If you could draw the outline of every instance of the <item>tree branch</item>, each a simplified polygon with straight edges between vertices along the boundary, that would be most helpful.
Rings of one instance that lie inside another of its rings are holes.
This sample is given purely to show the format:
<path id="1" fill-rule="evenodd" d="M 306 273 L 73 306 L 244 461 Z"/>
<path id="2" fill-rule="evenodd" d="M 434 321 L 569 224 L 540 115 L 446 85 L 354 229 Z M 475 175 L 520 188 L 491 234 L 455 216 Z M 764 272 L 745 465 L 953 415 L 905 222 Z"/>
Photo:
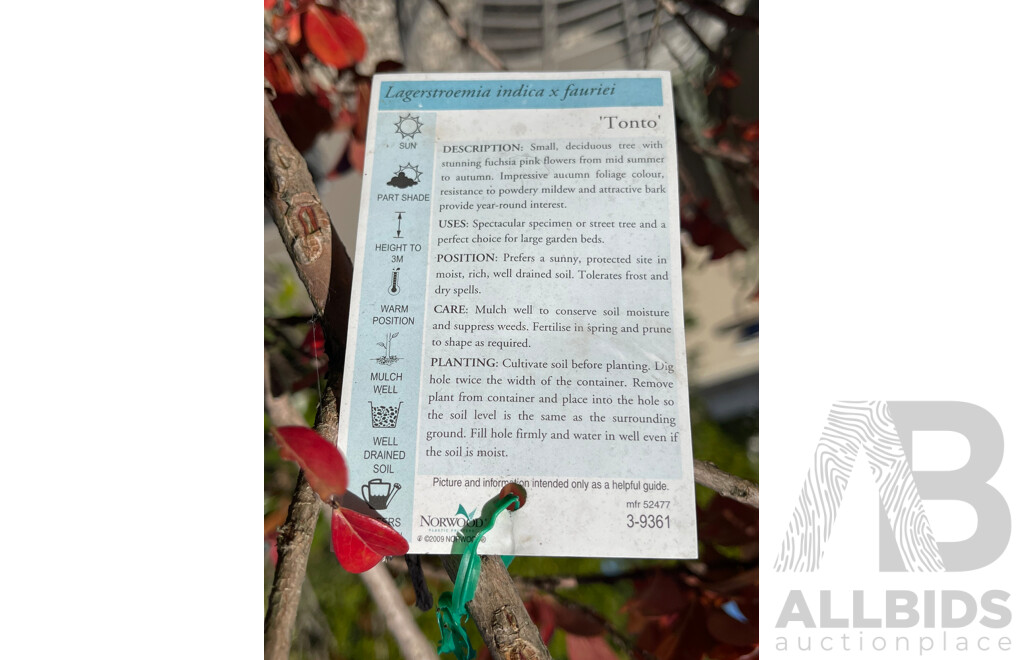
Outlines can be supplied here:
<path id="1" fill-rule="evenodd" d="M 387 624 L 400 648 L 404 660 L 434 660 L 438 658 L 433 646 L 418 627 L 391 576 L 383 564 L 379 564 L 360 576 L 384 617 Z"/>
<path id="2" fill-rule="evenodd" d="M 309 546 L 312 541 L 320 503 L 300 471 L 285 524 L 279 529 L 277 542 L 278 548 L 278 559 L 265 622 L 265 658 L 288 658 L 292 631 L 300 602 L 301 591 L 305 577 Z M 286 393 L 276 397 L 272 394 L 270 373 L 269 356 L 265 351 L 264 360 L 264 392 L 265 408 L 274 426 L 305 425 L 305 421 L 291 404 Z"/>
<path id="3" fill-rule="evenodd" d="M 287 660 L 307 566 L 309 552 L 321 506 L 321 502 L 300 470 L 285 524 L 280 528 L 277 541 L 278 559 L 265 620 L 265 660 Z M 337 437 L 337 415 L 341 378 L 341 373 L 329 370 L 327 387 L 318 409 L 315 430 L 329 440 Z M 306 424 L 294 409 L 287 416 L 280 413 L 283 396 L 272 406 L 266 407 L 274 425 Z M 269 390 L 269 378 L 265 387 Z"/>
<path id="4" fill-rule="evenodd" d="M 508 69 L 504 62 L 486 45 L 469 35 L 464 25 L 455 17 L 450 12 L 445 4 L 440 0 L 432 0 L 433 4 L 439 9 L 445 18 L 456 37 L 466 46 L 478 54 L 495 69 L 501 71 L 507 71 Z"/>
<path id="5" fill-rule="evenodd" d="M 759 24 L 758 19 L 748 16 L 734 14 L 723 7 L 716 4 L 711 0 L 683 0 L 683 2 L 720 20 L 730 27 L 737 28 L 758 30 Z M 658 0 L 658 3 L 666 9 L 673 16 L 680 15 L 678 8 L 673 0 Z"/>
<path id="6" fill-rule="evenodd" d="M 265 94 L 264 115 L 266 180 L 265 205 L 279 230 L 288 253 L 310 297 L 317 315 L 323 319 L 328 353 L 342 358 L 346 336 L 352 275 L 352 263 L 331 225 L 330 219 L 319 198 L 311 175 L 301 155 L 292 144 L 271 105 L 269 96 Z"/>
<path id="7" fill-rule="evenodd" d="M 416 625 L 389 573 L 381 564 L 360 576 L 384 617 L 388 627 L 394 636 L 406 660 L 436 660 L 437 656 L 431 644 Z M 265 351 L 265 406 L 274 426 L 295 425 L 304 425 L 305 421 L 289 400 L 287 394 L 275 397 L 270 388 L 269 356 Z M 289 575 L 288 585 L 279 589 L 279 608 L 284 606 L 284 601 L 294 597 L 297 609 L 301 600 L 299 591 L 293 591 L 294 585 Z M 305 506 L 308 487 L 302 488 L 306 481 L 300 478 L 300 485 L 296 489 L 297 495 Z M 281 642 L 277 638 L 282 632 L 279 624 L 274 631 L 274 648 Z M 303 527 L 303 532 L 312 535 L 316 520 L 315 514 L 312 518 L 312 527 Z M 313 506 L 321 511 L 327 506 L 314 498 Z M 293 564 L 296 573 L 299 567 L 298 556 Z M 302 570 L 299 575 L 304 575 L 306 562 L 302 561 Z M 290 647 L 290 633 L 285 651 Z M 307 522 L 302 516 L 298 521 Z M 307 577 L 304 586 L 309 587 Z"/>
<path id="8" fill-rule="evenodd" d="M 747 480 L 723 471 L 713 464 L 705 461 L 694 459 L 694 474 L 696 482 L 707 487 L 724 496 L 759 509 L 759 489 L 757 485 Z"/>
<path id="9" fill-rule="evenodd" d="M 692 40 L 702 49 L 709 60 L 718 66 L 721 66 L 721 59 L 718 53 L 709 46 L 686 18 L 684 14 L 678 10 L 674 3 L 669 0 L 658 0 L 658 6 L 664 8 L 668 14 L 677 20 Z"/>
<path id="10" fill-rule="evenodd" d="M 758 230 L 756 225 L 743 211 L 735 190 L 724 165 L 721 161 L 707 155 L 701 155 L 707 172 L 731 233 L 748 249 L 756 244 L 758 239 Z M 691 73 L 684 71 L 681 80 L 674 81 L 675 107 L 676 113 L 691 130 L 694 143 L 705 152 L 714 149 L 714 145 L 710 139 L 704 136 L 704 130 L 710 127 L 710 121 L 708 115 L 707 98 L 698 86 Z"/>
<path id="11" fill-rule="evenodd" d="M 319 500 L 302 474 L 300 473 L 289 509 L 286 523 L 280 528 L 277 541 L 278 559 L 265 620 L 265 659 L 287 660 L 295 621 L 306 571 L 309 551 L 320 507 Z"/>
<path id="12" fill-rule="evenodd" d="M 500 556 L 481 556 L 481 572 L 475 595 L 466 607 L 474 620 L 493 658 L 528 658 L 532 660 L 551 660 L 551 656 L 541 637 L 538 629 L 531 619 L 511 577 Z M 460 556 L 444 556 L 442 562 L 451 580 L 455 580 L 458 572 Z"/>
<path id="13" fill-rule="evenodd" d="M 642 69 L 647 69 L 649 64 L 649 56 L 652 49 L 660 34 L 661 20 L 661 14 L 662 6 L 658 3 L 655 8 L 655 13 L 652 22 L 652 26 L 649 32 L 647 44 L 645 46 Z"/>
<path id="14" fill-rule="evenodd" d="M 322 318 L 328 357 L 327 386 L 319 403 L 314 428 L 325 439 L 336 443 L 338 428 L 338 414 L 352 276 L 352 264 L 330 223 L 329 216 L 323 208 L 306 165 L 286 134 L 270 102 L 269 96 L 265 94 L 264 116 L 266 189 L 265 205 L 278 228 L 286 247 L 317 313 Z M 300 471 L 287 519 L 278 536 L 278 561 L 265 620 L 265 660 L 287 660 L 293 628 L 313 534 L 320 508 L 318 499 Z M 268 403 L 268 412 L 274 410 Z"/>

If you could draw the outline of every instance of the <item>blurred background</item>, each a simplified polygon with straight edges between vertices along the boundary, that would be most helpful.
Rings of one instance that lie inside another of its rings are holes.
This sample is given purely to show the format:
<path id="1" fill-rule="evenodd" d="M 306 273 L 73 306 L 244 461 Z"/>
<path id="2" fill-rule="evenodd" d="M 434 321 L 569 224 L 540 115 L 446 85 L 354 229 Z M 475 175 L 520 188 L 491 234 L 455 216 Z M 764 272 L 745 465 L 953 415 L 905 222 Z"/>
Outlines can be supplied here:
<path id="1" fill-rule="evenodd" d="M 757 482 L 758 470 L 758 3 L 742 0 L 382 0 L 330 1 L 264 0 L 265 78 L 276 94 L 273 104 L 293 142 L 303 152 L 336 230 L 351 256 L 356 232 L 371 76 L 381 72 L 564 71 L 654 69 L 672 72 L 678 136 L 685 320 L 695 457 Z M 555 658 L 749 658 L 757 656 L 757 509 L 723 498 L 698 485 L 700 559 L 688 561 L 517 558 L 510 569 Z M 400 658 L 400 653 L 361 578 L 342 571 L 330 549 L 328 520 L 322 519 L 314 540 L 291 652 L 294 658 Z M 265 338 L 275 389 L 291 392 L 292 401 L 311 424 L 319 398 L 324 365 L 312 319 L 312 307 L 286 253 L 275 225 L 265 216 Z M 284 520 L 298 471 L 268 439 L 265 445 L 265 596 L 273 579 L 276 529 Z M 423 633 L 433 644 L 440 638 L 433 610 L 418 611 L 404 558 L 386 563 Z M 424 570 L 434 596 L 452 587 L 435 557 L 423 557 Z M 470 622 L 471 641 L 486 659 L 487 653 Z"/>

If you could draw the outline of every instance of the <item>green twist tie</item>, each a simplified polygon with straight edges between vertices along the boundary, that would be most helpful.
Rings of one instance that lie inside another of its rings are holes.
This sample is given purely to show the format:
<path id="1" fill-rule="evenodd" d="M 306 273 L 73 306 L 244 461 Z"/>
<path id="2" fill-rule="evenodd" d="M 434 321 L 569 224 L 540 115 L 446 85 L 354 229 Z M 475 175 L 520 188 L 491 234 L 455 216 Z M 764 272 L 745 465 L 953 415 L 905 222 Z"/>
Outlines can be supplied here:
<path id="1" fill-rule="evenodd" d="M 469 642 L 468 636 L 464 628 L 464 621 L 468 614 L 466 606 L 474 597 L 481 571 L 481 559 L 477 553 L 478 546 L 484 535 L 492 529 L 500 513 L 513 504 L 516 510 L 520 505 L 518 496 L 512 493 L 499 500 L 489 514 L 490 502 L 484 508 L 480 518 L 487 521 L 483 528 L 467 530 L 468 524 L 459 535 L 469 540 L 462 555 L 457 576 L 452 591 L 441 594 L 437 602 L 436 615 L 442 637 L 438 645 L 438 653 L 453 653 L 458 660 L 471 660 L 477 655 Z M 507 567 L 514 557 L 505 555 L 503 561 Z M 454 555 L 458 546 L 466 541 L 457 541 L 453 549 Z"/>

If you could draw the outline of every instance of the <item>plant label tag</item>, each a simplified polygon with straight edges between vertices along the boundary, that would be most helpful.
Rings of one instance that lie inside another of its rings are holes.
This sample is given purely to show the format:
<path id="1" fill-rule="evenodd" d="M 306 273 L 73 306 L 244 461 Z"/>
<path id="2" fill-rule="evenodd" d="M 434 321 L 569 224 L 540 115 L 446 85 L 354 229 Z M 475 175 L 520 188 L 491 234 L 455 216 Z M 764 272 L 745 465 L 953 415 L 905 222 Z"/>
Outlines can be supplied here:
<path id="1" fill-rule="evenodd" d="M 502 515 L 480 547 L 481 553 L 552 556 L 691 558 L 697 555 L 694 485 L 684 339 L 675 125 L 669 74 L 647 72 L 376 75 L 372 89 L 338 440 L 351 472 L 346 505 L 380 515 L 408 540 L 411 553 L 450 554 L 481 521 L 483 509 L 509 483 L 521 484 L 528 497 L 523 508 Z"/>

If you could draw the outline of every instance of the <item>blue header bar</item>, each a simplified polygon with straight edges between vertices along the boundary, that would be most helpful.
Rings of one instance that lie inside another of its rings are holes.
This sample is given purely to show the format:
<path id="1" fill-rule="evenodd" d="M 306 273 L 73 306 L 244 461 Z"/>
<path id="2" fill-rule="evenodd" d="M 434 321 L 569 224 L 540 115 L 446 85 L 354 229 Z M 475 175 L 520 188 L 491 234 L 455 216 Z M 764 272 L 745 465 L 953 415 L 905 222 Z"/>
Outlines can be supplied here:
<path id="1" fill-rule="evenodd" d="M 552 109 L 575 108 L 663 106 L 661 77 L 645 78 L 602 78 L 494 80 L 428 81 L 387 81 L 382 83 L 379 100 L 379 110 L 427 110 Z"/>

